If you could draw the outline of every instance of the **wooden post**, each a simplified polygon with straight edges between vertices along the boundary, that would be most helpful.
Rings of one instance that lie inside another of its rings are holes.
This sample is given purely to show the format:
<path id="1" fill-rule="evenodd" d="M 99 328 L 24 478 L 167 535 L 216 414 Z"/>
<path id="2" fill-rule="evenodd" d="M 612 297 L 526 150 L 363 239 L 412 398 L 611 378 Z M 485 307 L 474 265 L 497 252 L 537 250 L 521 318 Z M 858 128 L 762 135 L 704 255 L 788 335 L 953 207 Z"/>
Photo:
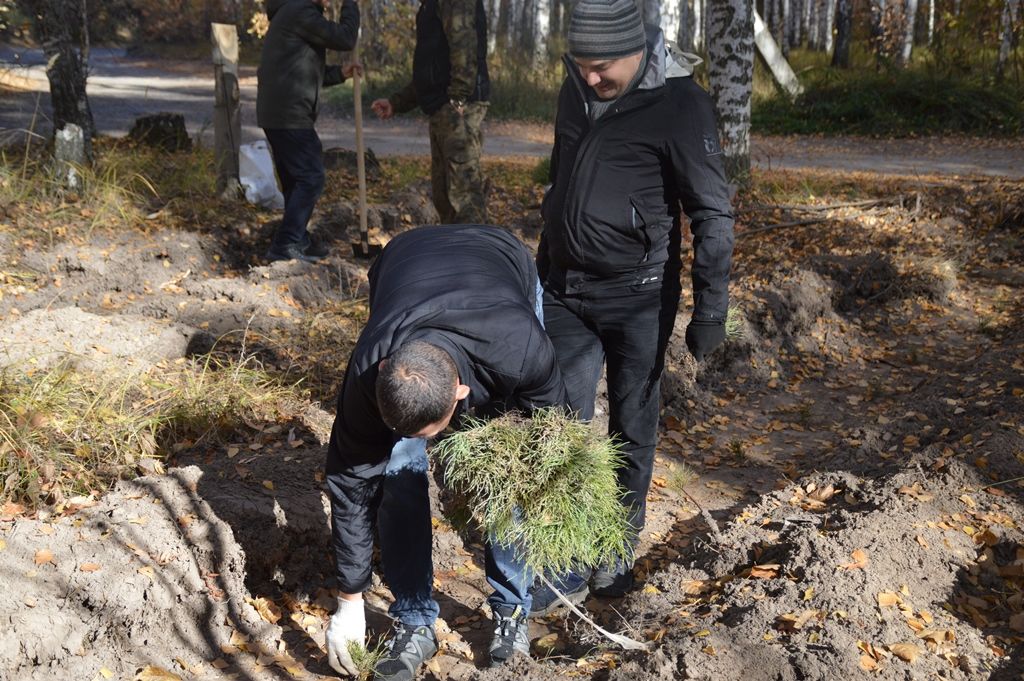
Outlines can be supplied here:
<path id="1" fill-rule="evenodd" d="M 230 24 L 211 23 L 215 82 L 214 143 L 217 172 L 217 190 L 223 198 L 237 198 L 241 193 L 239 178 L 239 150 L 241 137 L 240 96 L 238 77 L 238 37 L 236 27 Z"/>

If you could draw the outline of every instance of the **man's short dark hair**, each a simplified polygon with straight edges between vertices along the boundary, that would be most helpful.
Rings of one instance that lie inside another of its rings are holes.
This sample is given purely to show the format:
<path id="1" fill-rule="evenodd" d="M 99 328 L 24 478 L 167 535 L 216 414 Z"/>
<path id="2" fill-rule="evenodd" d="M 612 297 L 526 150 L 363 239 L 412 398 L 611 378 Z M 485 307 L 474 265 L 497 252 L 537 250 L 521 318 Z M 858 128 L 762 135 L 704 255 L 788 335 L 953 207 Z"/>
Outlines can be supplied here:
<path id="1" fill-rule="evenodd" d="M 386 425 L 401 435 L 409 435 L 443 419 L 453 407 L 455 388 L 459 378 L 457 368 L 449 354 L 435 345 L 423 341 L 413 340 L 402 345 L 388 357 L 379 371 L 375 387 L 379 411 Z"/>

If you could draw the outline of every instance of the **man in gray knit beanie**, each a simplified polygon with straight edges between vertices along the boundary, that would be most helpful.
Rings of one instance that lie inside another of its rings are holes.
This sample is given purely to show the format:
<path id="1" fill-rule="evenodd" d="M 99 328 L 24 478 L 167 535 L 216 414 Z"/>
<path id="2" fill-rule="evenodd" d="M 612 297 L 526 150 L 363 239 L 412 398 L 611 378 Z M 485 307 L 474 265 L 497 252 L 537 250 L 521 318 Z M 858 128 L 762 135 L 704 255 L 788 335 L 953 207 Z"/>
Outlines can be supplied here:
<path id="1" fill-rule="evenodd" d="M 645 30 L 637 7 L 633 0 L 579 0 L 574 6 L 569 20 L 568 35 L 569 53 L 580 69 L 581 74 L 586 82 L 601 100 L 613 99 L 623 94 L 638 73 L 646 43 Z"/>
<path id="2" fill-rule="evenodd" d="M 617 474 L 635 541 L 643 528 L 658 436 L 660 383 L 668 340 L 673 331 L 685 274 L 691 282 L 693 306 L 684 341 L 698 363 L 724 342 L 734 223 L 711 97 L 692 79 L 694 61 L 669 46 L 659 28 L 644 26 L 634 0 L 577 0 L 568 21 L 567 75 L 560 90 L 550 168 L 551 185 L 541 206 L 544 225 L 536 261 L 544 290 L 544 325 L 555 351 L 571 408 L 585 421 L 594 417 L 598 382 L 604 367 L 607 380 L 609 434 L 620 443 L 624 464 Z M 611 565 L 580 565 L 569 573 L 547 576 L 567 600 L 577 604 L 590 595 L 613 598 L 623 596 L 634 587 L 633 560 L 621 560 Z M 532 593 L 531 616 L 544 616 L 564 606 L 553 590 L 539 582 Z M 688 217 L 692 236 L 689 262 L 684 262 L 680 246 L 690 236 L 683 231 L 683 216 Z"/>

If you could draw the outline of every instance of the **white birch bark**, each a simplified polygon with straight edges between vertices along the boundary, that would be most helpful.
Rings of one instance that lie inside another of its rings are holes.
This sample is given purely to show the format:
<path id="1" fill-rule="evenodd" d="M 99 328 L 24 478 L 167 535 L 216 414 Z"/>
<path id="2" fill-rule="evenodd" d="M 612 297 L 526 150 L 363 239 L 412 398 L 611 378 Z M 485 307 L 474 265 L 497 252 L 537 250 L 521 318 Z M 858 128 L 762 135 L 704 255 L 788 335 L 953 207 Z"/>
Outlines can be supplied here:
<path id="1" fill-rule="evenodd" d="M 936 0 L 928 0 L 929 4 L 928 9 L 927 43 L 930 48 L 932 46 L 934 39 L 935 20 L 936 12 Z"/>
<path id="2" fill-rule="evenodd" d="M 752 0 L 708 0 L 707 38 L 710 88 L 712 98 L 715 103 L 726 170 L 730 180 L 743 184 L 749 181 L 750 161 L 750 130 L 754 51 L 753 11 Z"/>
<path id="3" fill-rule="evenodd" d="M 821 31 L 824 39 L 824 43 L 823 48 L 826 53 L 831 53 L 833 49 L 833 31 L 835 16 L 836 0 L 824 0 L 823 23 Z"/>
<path id="4" fill-rule="evenodd" d="M 1002 81 L 1005 74 L 1005 68 L 1014 44 L 1014 31 L 1020 19 L 1021 7 L 1021 0 L 1005 0 L 1001 21 L 1001 30 L 1002 36 L 996 66 L 996 81 Z"/>
<path id="5" fill-rule="evenodd" d="M 707 25 L 707 21 L 705 16 L 706 0 L 693 0 L 693 17 L 694 39 L 693 41 L 694 49 L 698 51 L 704 49 Z"/>
<path id="6" fill-rule="evenodd" d="M 770 33 L 755 8 L 753 14 L 755 43 L 759 51 L 772 72 L 774 78 L 790 97 L 794 97 L 802 93 L 803 89 L 791 67 Z"/>
<path id="7" fill-rule="evenodd" d="M 904 32 L 899 62 L 900 66 L 905 67 L 910 63 L 912 53 L 918 4 L 918 0 L 905 0 L 904 7 Z"/>

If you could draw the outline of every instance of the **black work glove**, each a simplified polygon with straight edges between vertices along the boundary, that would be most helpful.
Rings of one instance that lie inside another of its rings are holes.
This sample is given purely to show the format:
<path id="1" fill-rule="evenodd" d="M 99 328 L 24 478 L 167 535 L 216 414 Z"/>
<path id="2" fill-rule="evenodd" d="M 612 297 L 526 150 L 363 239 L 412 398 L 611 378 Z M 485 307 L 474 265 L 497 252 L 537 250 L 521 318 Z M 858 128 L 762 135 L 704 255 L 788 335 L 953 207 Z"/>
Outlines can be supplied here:
<path id="1" fill-rule="evenodd" d="M 704 321 L 692 320 L 687 327 L 685 335 L 685 341 L 688 349 L 697 361 L 701 361 L 725 340 L 726 335 L 724 322 Z"/>

